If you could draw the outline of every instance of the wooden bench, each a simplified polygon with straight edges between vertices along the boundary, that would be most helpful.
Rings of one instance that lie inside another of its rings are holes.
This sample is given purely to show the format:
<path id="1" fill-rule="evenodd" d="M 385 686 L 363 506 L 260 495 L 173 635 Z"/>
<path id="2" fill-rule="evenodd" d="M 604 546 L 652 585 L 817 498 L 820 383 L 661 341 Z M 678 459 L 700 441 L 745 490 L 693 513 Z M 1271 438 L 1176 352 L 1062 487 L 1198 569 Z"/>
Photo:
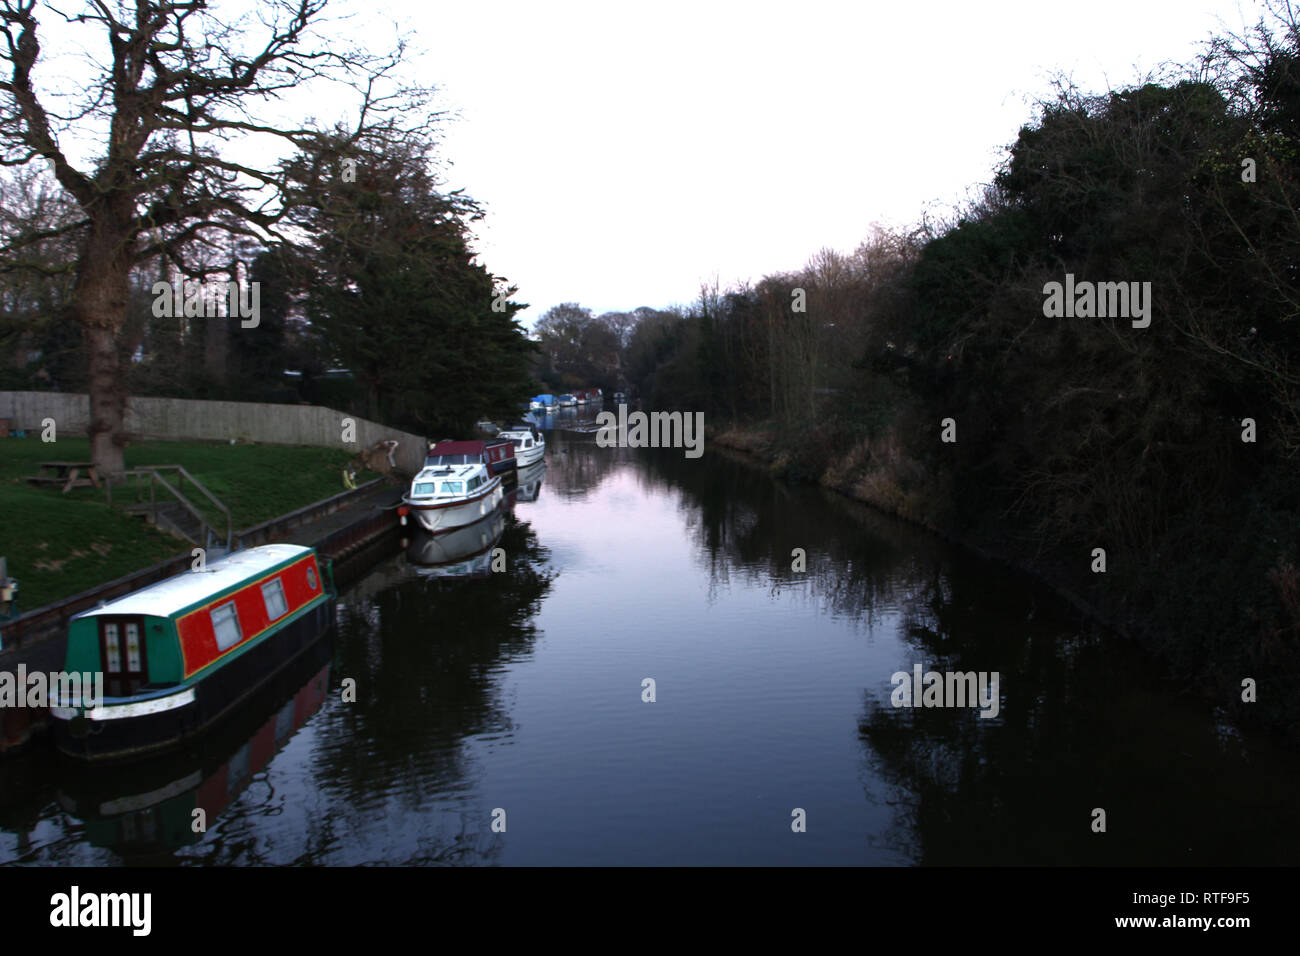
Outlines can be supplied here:
<path id="1" fill-rule="evenodd" d="M 100 487 L 97 469 L 93 462 L 50 461 L 38 463 L 40 467 L 49 474 L 27 477 L 27 482 L 38 485 L 62 485 L 62 491 L 66 494 L 72 487 Z M 80 477 L 84 471 L 87 477 Z"/>

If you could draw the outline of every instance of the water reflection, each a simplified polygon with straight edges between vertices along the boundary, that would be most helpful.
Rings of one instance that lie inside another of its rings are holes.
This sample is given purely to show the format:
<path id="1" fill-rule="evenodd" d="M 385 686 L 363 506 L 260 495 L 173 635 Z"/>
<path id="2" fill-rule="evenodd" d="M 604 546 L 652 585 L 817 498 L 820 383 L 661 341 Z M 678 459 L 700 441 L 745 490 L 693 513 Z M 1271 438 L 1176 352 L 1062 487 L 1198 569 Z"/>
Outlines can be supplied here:
<path id="1" fill-rule="evenodd" d="M 414 528 L 406 548 L 406 559 L 421 577 L 436 578 L 482 577 L 492 573 L 493 552 L 504 531 L 505 525 L 505 512 L 499 507 L 478 521 L 439 535 L 430 535 L 418 527 Z"/>
<path id="2" fill-rule="evenodd" d="M 325 701 L 332 651 L 330 639 L 319 640 L 240 709 L 239 716 L 200 738 L 191 750 L 121 767 L 68 766 L 58 793 L 62 809 L 84 823 L 85 839 L 94 846 L 109 848 L 127 862 L 151 862 L 148 858 L 200 842 L 205 830 L 217 824 L 220 817 Z M 263 716 L 260 727 L 250 732 L 249 723 Z"/>
<path id="3" fill-rule="evenodd" d="M 507 501 L 511 508 L 517 502 L 530 503 L 535 502 L 539 497 L 547 469 L 546 461 L 542 459 L 531 465 L 518 470 L 513 493 L 508 496 Z"/>
<path id="4" fill-rule="evenodd" d="M 1283 864 L 1300 859 L 1300 816 L 1293 799 L 1300 776 L 1295 757 L 1268 740 L 1244 736 L 1202 705 L 1155 679 L 1156 668 L 1136 650 L 1101 636 L 1054 597 L 1023 577 L 966 555 L 839 495 L 819 491 L 822 507 L 808 507 L 803 495 L 747 467 L 696 468 L 676 455 L 660 453 L 647 458 L 646 478 L 680 490 L 715 591 L 738 573 L 754 585 L 803 590 L 826 614 L 855 618 L 878 637 L 895 636 L 902 653 L 864 682 L 859 732 L 870 773 L 866 789 L 869 802 L 894 808 L 891 827 L 873 839 L 875 846 L 924 864 Z M 918 664 L 927 670 L 999 672 L 1003 703 L 996 719 L 984 719 L 972 708 L 894 708 L 890 676 Z M 1107 811 L 1108 833 L 1092 832 L 1094 808 Z M 792 571 L 794 548 L 807 549 L 807 572 Z"/>
<path id="5" fill-rule="evenodd" d="M 590 435 L 560 427 L 548 439 L 544 496 L 520 473 L 515 503 L 457 537 L 415 538 L 377 563 L 341 596 L 331 659 L 249 715 L 243 736 L 124 783 L 94 776 L 80 781 L 42 754 L 0 764 L 0 861 L 59 862 L 558 864 L 1292 863 L 1300 849 L 1296 757 L 1228 727 L 1205 707 L 1156 682 L 1143 657 L 1090 631 L 1056 598 L 1004 569 L 964 555 L 934 537 L 818 488 L 792 488 L 711 448 L 698 460 L 672 449 L 602 449 Z M 891 675 L 913 668 L 1000 673 L 1001 707 L 993 720 L 970 708 L 894 708 Z M 200 804 L 211 808 L 208 833 L 193 835 L 187 817 Z M 790 831 L 792 808 L 808 811 L 807 833 Z M 1107 811 L 1108 832 L 1092 833 L 1092 809 Z M 510 814 L 507 833 L 490 829 L 497 808 Z M 285 703 L 306 693 L 309 706 L 288 716 Z M 641 697 L 645 677 L 657 680 L 657 700 Z M 489 570 L 497 547 L 507 556 L 504 573 Z"/>

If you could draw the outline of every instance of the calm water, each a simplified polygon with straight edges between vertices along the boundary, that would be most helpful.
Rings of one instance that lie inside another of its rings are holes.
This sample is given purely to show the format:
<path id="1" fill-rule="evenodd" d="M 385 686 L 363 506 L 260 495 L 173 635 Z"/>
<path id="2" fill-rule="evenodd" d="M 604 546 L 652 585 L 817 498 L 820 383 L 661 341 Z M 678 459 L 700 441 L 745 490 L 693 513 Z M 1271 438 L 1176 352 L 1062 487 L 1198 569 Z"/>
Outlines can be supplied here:
<path id="1" fill-rule="evenodd" d="M 85 772 L 42 751 L 0 763 L 0 863 L 620 864 L 1293 863 L 1300 858 L 1299 759 L 1235 730 L 1153 681 L 1141 657 L 1092 635 L 1051 598 L 900 523 L 817 489 L 794 490 L 712 450 L 696 461 L 670 451 L 599 449 L 590 436 L 553 433 L 544 477 L 530 475 L 508 511 L 449 542 L 414 538 L 341 595 L 337 629 L 231 725 L 208 737 L 199 751 L 119 773 Z M 1000 713 L 988 720 L 971 708 L 892 708 L 891 675 L 923 669 L 999 672 Z M 1092 810 L 1105 808 L 1108 832 L 1093 833 Z M 207 833 L 191 832 L 196 807 L 207 813 Z M 806 550 L 807 571 L 791 570 L 795 548 Z M 796 808 L 806 814 L 806 832 L 791 831 Z M 496 810 L 504 811 L 505 833 L 491 829 Z M 654 680 L 655 701 L 642 700 L 646 678 Z"/>

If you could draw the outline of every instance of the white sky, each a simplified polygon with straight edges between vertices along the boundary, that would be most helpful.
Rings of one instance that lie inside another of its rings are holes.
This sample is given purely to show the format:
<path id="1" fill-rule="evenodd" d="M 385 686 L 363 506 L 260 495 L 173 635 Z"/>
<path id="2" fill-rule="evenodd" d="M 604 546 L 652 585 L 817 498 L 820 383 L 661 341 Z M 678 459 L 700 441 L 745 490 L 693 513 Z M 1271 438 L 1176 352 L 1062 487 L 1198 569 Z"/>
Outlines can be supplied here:
<path id="1" fill-rule="evenodd" d="M 379 49 L 392 34 L 393 20 L 413 31 L 423 53 L 416 79 L 442 88 L 438 105 L 458 116 L 443 132 L 450 188 L 462 187 L 487 207 L 476 244 L 486 268 L 520 286 L 526 326 L 559 301 L 576 301 L 599 312 L 689 302 L 715 273 L 723 284 L 799 267 L 821 246 L 850 251 L 876 222 L 900 227 L 963 199 L 985 181 L 1057 71 L 1069 74 L 1087 93 L 1121 87 L 1164 62 L 1190 62 L 1210 33 L 1256 21 L 1263 10 L 1256 0 L 955 0 L 731 2 L 491 2 L 487 0 L 343 0 L 334 11 L 357 13 L 346 33 Z M 331 121 L 329 97 L 318 96 L 306 108 Z M 46 13 L 42 30 L 58 23 Z M 57 5 L 75 12 L 76 0 Z"/>
<path id="2" fill-rule="evenodd" d="M 715 272 L 723 283 L 801 266 L 820 246 L 852 250 L 874 222 L 905 226 L 934 204 L 949 206 L 989 179 L 1002 151 L 1032 114 L 1030 100 L 1049 93 L 1051 75 L 1063 70 L 1089 93 L 1120 86 L 1167 61 L 1187 62 L 1221 23 L 1235 30 L 1259 18 L 1259 6 L 1234 0 L 1019 0 L 899 2 L 678 2 L 590 4 L 545 0 L 533 3 L 393 3 L 388 7 L 416 29 L 448 106 L 460 114 L 444 140 L 454 182 L 488 205 L 478 245 L 487 268 L 518 283 L 528 325 L 558 301 L 577 301 L 598 312 L 689 302 Z"/>

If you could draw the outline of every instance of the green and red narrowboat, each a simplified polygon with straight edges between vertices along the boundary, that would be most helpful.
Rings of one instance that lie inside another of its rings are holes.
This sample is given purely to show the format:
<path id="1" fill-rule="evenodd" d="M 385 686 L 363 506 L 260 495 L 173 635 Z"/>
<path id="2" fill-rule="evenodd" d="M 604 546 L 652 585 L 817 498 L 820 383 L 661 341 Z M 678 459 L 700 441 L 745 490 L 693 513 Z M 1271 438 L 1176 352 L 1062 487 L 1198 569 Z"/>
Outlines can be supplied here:
<path id="1" fill-rule="evenodd" d="M 77 615 L 70 621 L 66 670 L 103 673 L 103 700 L 53 700 L 51 709 L 58 748 L 71 756 L 90 760 L 144 755 L 192 738 L 233 709 L 328 631 L 334 615 L 334 596 L 313 548 L 277 543 L 240 551 Z"/>

